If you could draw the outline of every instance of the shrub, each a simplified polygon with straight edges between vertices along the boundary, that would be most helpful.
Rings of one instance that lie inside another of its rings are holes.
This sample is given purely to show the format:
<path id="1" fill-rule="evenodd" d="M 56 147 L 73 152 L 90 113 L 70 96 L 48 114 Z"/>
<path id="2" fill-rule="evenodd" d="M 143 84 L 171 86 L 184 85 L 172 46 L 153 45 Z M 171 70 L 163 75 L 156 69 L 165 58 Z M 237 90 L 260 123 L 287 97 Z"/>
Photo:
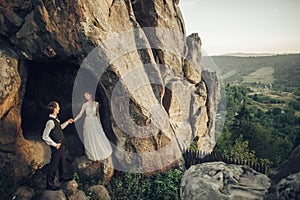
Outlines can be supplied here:
<path id="1" fill-rule="evenodd" d="M 113 178 L 109 183 L 107 187 L 111 194 L 114 199 L 176 199 L 180 199 L 180 185 L 181 179 L 183 175 L 183 171 L 178 169 L 174 169 L 167 172 L 158 174 L 150 177 L 146 177 L 142 174 L 138 173 L 132 173 L 128 172 L 126 173 L 122 173 L 118 176 Z"/>

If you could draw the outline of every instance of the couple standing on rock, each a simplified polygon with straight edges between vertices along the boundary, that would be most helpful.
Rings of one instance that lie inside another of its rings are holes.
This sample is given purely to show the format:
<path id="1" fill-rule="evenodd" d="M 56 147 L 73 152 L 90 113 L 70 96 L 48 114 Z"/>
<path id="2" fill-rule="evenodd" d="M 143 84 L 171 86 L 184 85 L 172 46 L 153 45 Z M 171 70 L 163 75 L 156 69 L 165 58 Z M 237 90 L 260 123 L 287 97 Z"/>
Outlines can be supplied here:
<path id="1" fill-rule="evenodd" d="M 69 119 L 65 122 L 61 124 L 57 116 L 59 112 L 60 108 L 59 103 L 54 101 L 50 102 L 47 107 L 50 112 L 49 118 L 44 129 L 42 138 L 51 148 L 51 159 L 48 170 L 47 177 L 47 189 L 53 190 L 57 190 L 60 188 L 55 185 L 54 181 L 55 177 L 57 171 L 59 171 L 60 177 L 60 181 L 64 182 L 72 180 L 72 179 L 68 173 L 67 166 L 65 140 L 64 135 L 62 129 L 76 121 L 85 113 L 86 115 L 83 126 L 83 143 L 85 148 L 85 152 L 88 158 L 93 161 L 98 161 L 107 159 L 112 153 L 112 148 L 109 141 L 106 136 L 104 132 L 100 121 L 99 108 L 99 103 L 93 100 L 91 92 L 85 92 L 84 95 L 86 102 L 82 106 L 81 110 L 77 116 L 73 119 Z"/>

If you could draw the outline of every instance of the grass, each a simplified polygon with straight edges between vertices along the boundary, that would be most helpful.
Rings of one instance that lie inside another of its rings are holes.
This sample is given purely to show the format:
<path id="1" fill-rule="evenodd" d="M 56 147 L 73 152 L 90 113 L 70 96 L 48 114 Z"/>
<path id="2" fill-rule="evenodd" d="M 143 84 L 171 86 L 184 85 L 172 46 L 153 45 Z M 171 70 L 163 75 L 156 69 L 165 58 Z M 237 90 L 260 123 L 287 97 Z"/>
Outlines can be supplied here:
<path id="1" fill-rule="evenodd" d="M 243 82 L 246 83 L 250 83 L 255 82 L 259 83 L 268 84 L 273 83 L 275 79 L 274 79 L 273 75 L 274 71 L 275 71 L 273 67 L 262 67 L 254 72 L 247 75 L 248 76 L 243 76 Z"/>
<path id="2" fill-rule="evenodd" d="M 230 71 L 222 75 L 222 79 L 224 80 L 232 76 L 236 73 L 236 70 L 231 70 L 233 71 Z"/>

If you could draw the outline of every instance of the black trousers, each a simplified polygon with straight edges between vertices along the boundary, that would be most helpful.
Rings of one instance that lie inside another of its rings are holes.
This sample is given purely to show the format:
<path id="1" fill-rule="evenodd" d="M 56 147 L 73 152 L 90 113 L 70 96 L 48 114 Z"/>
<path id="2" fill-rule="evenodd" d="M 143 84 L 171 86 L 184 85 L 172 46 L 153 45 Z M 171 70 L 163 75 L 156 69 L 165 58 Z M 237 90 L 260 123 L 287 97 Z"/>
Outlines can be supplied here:
<path id="1" fill-rule="evenodd" d="M 55 149 L 57 148 L 51 146 L 51 150 L 52 154 L 51 155 L 51 159 L 50 163 L 48 167 L 47 180 L 47 186 L 55 186 L 55 184 L 54 182 L 57 171 L 59 172 L 60 178 L 61 179 L 66 179 L 69 177 L 68 174 L 68 169 L 66 157 L 66 149 L 65 145 L 62 144 L 60 148 L 59 149 Z"/>

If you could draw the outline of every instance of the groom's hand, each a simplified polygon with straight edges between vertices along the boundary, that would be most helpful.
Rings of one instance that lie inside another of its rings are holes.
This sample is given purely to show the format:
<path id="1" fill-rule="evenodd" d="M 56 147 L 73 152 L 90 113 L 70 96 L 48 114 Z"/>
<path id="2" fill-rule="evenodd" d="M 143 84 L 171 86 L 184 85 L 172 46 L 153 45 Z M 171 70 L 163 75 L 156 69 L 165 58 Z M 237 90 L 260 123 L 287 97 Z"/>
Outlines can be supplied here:
<path id="1" fill-rule="evenodd" d="M 61 147 L 61 143 L 58 143 L 55 147 L 57 150 Z"/>

